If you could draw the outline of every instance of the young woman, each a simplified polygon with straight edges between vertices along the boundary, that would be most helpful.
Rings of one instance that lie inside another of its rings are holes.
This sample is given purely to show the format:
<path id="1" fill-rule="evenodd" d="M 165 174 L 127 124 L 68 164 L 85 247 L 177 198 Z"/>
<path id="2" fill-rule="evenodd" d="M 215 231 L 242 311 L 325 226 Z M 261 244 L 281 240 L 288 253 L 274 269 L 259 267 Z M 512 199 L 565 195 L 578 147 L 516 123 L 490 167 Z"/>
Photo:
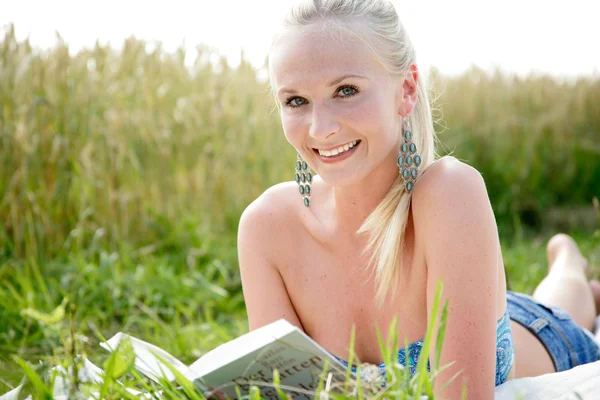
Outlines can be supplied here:
<path id="1" fill-rule="evenodd" d="M 411 343 L 408 363 L 399 353 L 399 360 L 414 368 L 424 338 L 437 282 L 444 281 L 443 300 L 449 299 L 449 316 L 440 365 L 455 361 L 436 381 L 435 391 L 446 398 L 460 398 L 463 380 L 467 380 L 469 399 L 492 399 L 494 387 L 509 379 L 559 371 L 600 359 L 600 349 L 591 334 L 600 293 L 600 284 L 586 279 L 586 262 L 572 238 L 559 234 L 548 242 L 549 273 L 532 297 L 508 292 L 497 228 L 482 176 L 473 168 L 449 156 L 435 160 L 433 124 L 427 89 L 418 69 L 414 49 L 391 4 L 382 0 L 311 0 L 293 7 L 273 44 L 269 58 L 270 82 L 279 107 L 285 136 L 298 153 L 295 168 L 295 181 L 279 184 L 267 190 L 245 210 L 240 222 L 238 246 L 242 283 L 251 331 L 282 317 L 297 326 L 342 361 L 347 359 L 351 327 L 356 327 L 355 353 L 361 362 L 382 364 L 375 326 L 387 328 L 394 317 L 398 317 L 401 349 L 405 338 Z M 462 375 L 441 393 L 440 386 L 461 369 Z"/>

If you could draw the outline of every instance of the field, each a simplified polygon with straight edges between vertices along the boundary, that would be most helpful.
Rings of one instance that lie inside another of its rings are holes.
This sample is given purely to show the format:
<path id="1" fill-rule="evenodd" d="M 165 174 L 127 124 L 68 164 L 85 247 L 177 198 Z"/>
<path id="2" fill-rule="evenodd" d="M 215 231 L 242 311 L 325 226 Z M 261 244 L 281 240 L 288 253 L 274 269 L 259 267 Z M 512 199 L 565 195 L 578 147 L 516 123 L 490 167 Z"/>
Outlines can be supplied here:
<path id="1" fill-rule="evenodd" d="M 235 246 L 238 219 L 245 206 L 272 184 L 292 179 L 295 153 L 282 134 L 280 123 L 261 71 L 244 61 L 236 68 L 201 46 L 194 64 L 186 67 L 184 50 L 172 54 L 132 38 L 126 42 L 121 52 L 101 45 L 75 54 L 60 42 L 50 51 L 41 51 L 15 39 L 13 28 L 8 27 L 0 41 L 0 394 L 17 385 L 24 374 L 12 357 L 19 356 L 41 370 L 69 360 L 72 336 L 79 350 L 100 366 L 108 355 L 97 346 L 101 335 L 108 337 L 122 330 L 159 345 L 189 363 L 211 348 L 247 331 Z M 485 179 L 499 227 L 511 289 L 530 293 L 546 271 L 545 242 L 558 229 L 575 235 L 592 264 L 600 267 L 600 216 L 591 204 L 600 194 L 600 78 L 591 77 L 565 82 L 547 76 L 515 77 L 498 72 L 492 75 L 474 68 L 459 77 L 447 77 L 432 69 L 440 154 L 450 153 L 479 169 Z M 64 311 L 51 312 L 68 298 Z"/>

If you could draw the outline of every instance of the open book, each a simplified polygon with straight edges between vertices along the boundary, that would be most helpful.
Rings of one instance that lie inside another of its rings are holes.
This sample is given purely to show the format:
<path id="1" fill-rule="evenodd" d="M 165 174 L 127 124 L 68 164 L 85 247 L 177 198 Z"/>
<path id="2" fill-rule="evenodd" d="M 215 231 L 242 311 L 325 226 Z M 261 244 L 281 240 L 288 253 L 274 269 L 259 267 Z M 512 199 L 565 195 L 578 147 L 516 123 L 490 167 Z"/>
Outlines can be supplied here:
<path id="1" fill-rule="evenodd" d="M 175 376 L 160 359 L 167 362 L 185 377 L 210 396 L 237 398 L 235 387 L 238 386 L 242 394 L 247 394 L 251 385 L 256 384 L 264 398 L 278 398 L 277 393 L 273 386 L 273 369 L 278 369 L 280 376 L 280 385 L 293 399 L 312 399 L 326 360 L 330 360 L 328 371 L 336 382 L 343 382 L 345 378 L 346 368 L 333 356 L 302 331 L 285 320 L 281 319 L 245 334 L 216 348 L 188 366 L 158 347 L 122 333 L 118 333 L 101 346 L 109 350 L 115 350 L 121 341 L 129 339 L 136 355 L 135 366 L 140 372 L 154 380 L 164 378 L 175 381 Z M 296 388 L 297 392 L 288 388 Z"/>

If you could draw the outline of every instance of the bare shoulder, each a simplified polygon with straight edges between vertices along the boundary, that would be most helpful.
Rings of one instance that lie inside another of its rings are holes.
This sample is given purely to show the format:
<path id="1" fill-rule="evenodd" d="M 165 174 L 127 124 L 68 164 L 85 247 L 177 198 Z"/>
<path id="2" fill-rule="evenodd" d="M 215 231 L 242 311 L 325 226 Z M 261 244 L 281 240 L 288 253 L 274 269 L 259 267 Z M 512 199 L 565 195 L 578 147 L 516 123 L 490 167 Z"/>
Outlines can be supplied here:
<path id="1" fill-rule="evenodd" d="M 436 225 L 435 221 L 442 217 L 451 214 L 455 216 L 460 216 L 469 220 L 485 214 L 492 213 L 491 205 L 483 177 L 477 169 L 452 157 L 443 157 L 429 166 L 419 178 L 414 186 L 412 198 L 412 211 L 416 229 L 420 227 L 428 227 L 434 230 Z"/>
<path id="2" fill-rule="evenodd" d="M 282 318 L 303 330 L 302 325 L 294 309 L 278 267 L 277 252 L 286 251 L 285 242 L 289 232 L 295 209 L 292 208 L 292 194 L 297 193 L 294 182 L 286 182 L 271 187 L 248 206 L 241 216 L 238 231 L 238 257 L 243 293 L 247 311 L 250 331 Z M 269 295 L 265 296 L 267 290 Z"/>
<path id="3" fill-rule="evenodd" d="M 297 187 L 296 183 L 291 181 L 277 184 L 267 189 L 244 210 L 240 219 L 238 231 L 238 239 L 242 238 L 249 238 L 258 236 L 262 239 L 266 239 L 266 235 L 272 236 L 277 230 L 282 229 L 289 223 L 294 214 L 293 194 L 297 194 Z"/>
<path id="4" fill-rule="evenodd" d="M 427 211 L 422 208 L 427 208 L 438 203 L 438 205 L 449 204 L 456 205 L 466 198 L 471 198 L 475 197 L 488 199 L 485 183 L 481 174 L 477 169 L 450 156 L 446 156 L 436 161 L 427 168 L 419 178 L 416 183 L 413 190 L 413 212 Z"/>

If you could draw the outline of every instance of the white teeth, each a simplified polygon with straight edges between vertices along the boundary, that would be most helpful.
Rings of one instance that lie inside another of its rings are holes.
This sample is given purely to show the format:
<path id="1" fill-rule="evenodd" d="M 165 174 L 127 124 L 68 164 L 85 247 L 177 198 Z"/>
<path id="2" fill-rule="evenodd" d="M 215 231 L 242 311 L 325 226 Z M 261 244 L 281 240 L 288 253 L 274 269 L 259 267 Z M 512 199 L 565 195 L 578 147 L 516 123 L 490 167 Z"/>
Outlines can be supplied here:
<path id="1" fill-rule="evenodd" d="M 352 141 L 354 142 L 348 143 L 338 148 L 331 150 L 318 150 L 320 155 L 327 157 L 337 155 L 354 147 L 357 143 L 357 141 Z"/>

